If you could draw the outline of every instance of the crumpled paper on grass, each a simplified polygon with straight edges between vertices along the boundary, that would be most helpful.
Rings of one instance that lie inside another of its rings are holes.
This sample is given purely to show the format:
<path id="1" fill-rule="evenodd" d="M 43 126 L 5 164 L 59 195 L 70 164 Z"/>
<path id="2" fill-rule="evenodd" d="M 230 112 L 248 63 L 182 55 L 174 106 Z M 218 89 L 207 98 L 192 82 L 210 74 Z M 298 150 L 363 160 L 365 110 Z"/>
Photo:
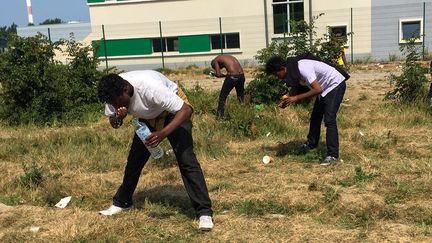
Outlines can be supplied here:
<path id="1" fill-rule="evenodd" d="M 70 196 L 63 198 L 54 206 L 60 208 L 65 208 L 68 204 L 70 201 L 72 197 Z"/>

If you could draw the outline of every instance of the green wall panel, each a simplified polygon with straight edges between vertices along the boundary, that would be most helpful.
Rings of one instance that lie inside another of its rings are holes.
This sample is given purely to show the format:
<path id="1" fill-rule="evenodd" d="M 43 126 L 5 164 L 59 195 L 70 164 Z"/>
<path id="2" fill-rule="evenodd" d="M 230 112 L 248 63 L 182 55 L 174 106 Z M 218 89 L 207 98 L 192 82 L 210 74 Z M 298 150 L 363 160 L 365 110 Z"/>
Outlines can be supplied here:
<path id="1" fill-rule="evenodd" d="M 106 42 L 106 46 L 107 56 L 119 56 L 140 55 L 145 55 L 152 54 L 152 44 L 150 39 L 142 38 L 136 38 L 134 39 L 130 39 L 108 40 Z M 103 41 L 93 41 L 92 44 L 95 48 L 99 42 L 100 46 L 96 56 L 105 56 L 105 47 Z"/>
<path id="2" fill-rule="evenodd" d="M 105 2 L 105 0 L 87 0 L 88 3 L 96 3 Z"/>
<path id="3" fill-rule="evenodd" d="M 192 36 L 180 36 L 178 37 L 179 47 L 179 52 L 181 53 L 196 52 L 207 52 L 211 50 L 210 39 L 209 35 L 194 35 Z"/>

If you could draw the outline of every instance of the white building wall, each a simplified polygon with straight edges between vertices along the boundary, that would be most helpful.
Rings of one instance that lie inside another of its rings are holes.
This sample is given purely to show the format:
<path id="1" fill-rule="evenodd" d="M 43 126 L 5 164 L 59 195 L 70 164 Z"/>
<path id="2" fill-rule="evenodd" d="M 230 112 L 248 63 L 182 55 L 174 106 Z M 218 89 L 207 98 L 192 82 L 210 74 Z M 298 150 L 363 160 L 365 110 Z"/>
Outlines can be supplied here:
<path id="1" fill-rule="evenodd" d="M 273 33 L 273 19 L 272 0 L 221 0 L 217 1 L 209 0 L 170 0 L 164 1 L 145 0 L 89 4 L 93 31 L 92 38 L 96 40 L 102 38 L 101 26 L 104 24 L 106 39 L 159 37 L 159 21 L 161 21 L 163 37 L 184 35 L 205 34 L 219 34 L 219 17 L 222 18 L 222 33 L 236 32 L 240 33 L 240 49 L 224 49 L 224 53 L 232 54 L 240 60 L 252 60 L 257 51 L 267 46 L 265 42 L 282 36 Z M 324 13 L 315 23 L 318 38 L 326 33 L 328 25 L 347 25 L 347 32 L 353 32 L 352 36 L 354 45 L 350 45 L 352 39 L 348 40 L 346 54 L 350 55 L 352 51 L 365 54 L 371 53 L 371 0 L 342 1 L 338 0 L 304 0 L 304 20 L 309 21 L 310 2 L 313 16 Z M 221 52 L 215 50 L 205 53 L 175 53 L 165 52 L 165 63 L 171 63 L 177 66 L 186 65 L 192 62 L 207 62 Z M 114 65 L 123 64 L 149 64 L 161 61 L 161 53 L 154 53 L 146 56 L 122 57 L 110 57 L 110 63 Z M 265 6 L 267 10 L 268 37 L 266 40 L 265 17 Z M 351 27 L 351 7 L 352 9 L 353 24 Z"/>

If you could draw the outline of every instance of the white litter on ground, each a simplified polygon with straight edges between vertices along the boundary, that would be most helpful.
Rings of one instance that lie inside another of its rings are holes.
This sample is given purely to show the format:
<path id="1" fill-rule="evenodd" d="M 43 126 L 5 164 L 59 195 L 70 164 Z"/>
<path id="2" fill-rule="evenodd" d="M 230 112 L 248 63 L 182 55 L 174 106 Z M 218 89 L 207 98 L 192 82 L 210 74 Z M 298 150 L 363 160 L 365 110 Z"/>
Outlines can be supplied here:
<path id="1" fill-rule="evenodd" d="M 72 197 L 70 196 L 63 198 L 54 206 L 60 208 L 65 208 L 68 204 L 70 201 Z"/>
<path id="2" fill-rule="evenodd" d="M 266 164 L 271 163 L 269 162 L 273 161 L 273 158 L 270 156 L 267 155 L 263 157 L 262 160 L 263 163 Z"/>
<path id="3" fill-rule="evenodd" d="M 29 230 L 30 232 L 37 233 L 40 229 L 40 227 L 38 227 L 32 226 L 34 227 L 30 227 Z"/>

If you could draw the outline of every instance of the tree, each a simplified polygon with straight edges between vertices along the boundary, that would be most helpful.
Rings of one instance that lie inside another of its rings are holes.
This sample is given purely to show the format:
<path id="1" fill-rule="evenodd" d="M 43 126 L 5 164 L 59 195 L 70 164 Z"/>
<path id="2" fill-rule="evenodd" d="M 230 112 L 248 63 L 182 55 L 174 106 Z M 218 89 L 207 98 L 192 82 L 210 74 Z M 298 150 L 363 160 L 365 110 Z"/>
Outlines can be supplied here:
<path id="1" fill-rule="evenodd" d="M 59 18 L 55 18 L 53 19 L 47 19 L 40 23 L 39 25 L 45 25 L 60 24 L 65 23 L 64 21 Z"/>
<path id="2" fill-rule="evenodd" d="M 65 40 L 55 43 L 50 42 L 47 37 L 40 34 L 33 37 L 26 37 L 12 36 L 9 43 L 10 50 L 0 55 L 0 78 L 2 85 L 0 92 L 0 119 L 10 124 L 23 124 L 27 123 L 46 124 L 53 124 L 57 121 L 66 122 L 82 121 L 89 112 L 101 109 L 97 99 L 96 83 L 103 74 L 97 69 L 99 61 L 92 52 L 91 47 L 84 47 L 72 40 Z M 65 47 L 67 56 L 71 57 L 68 63 L 64 64 L 54 59 L 56 51 L 61 51 L 61 47 Z"/>
<path id="3" fill-rule="evenodd" d="M 12 34 L 16 34 L 17 32 L 17 25 L 14 23 L 12 23 L 10 27 L 6 26 L 0 27 L 0 37 L 7 38 Z"/>

